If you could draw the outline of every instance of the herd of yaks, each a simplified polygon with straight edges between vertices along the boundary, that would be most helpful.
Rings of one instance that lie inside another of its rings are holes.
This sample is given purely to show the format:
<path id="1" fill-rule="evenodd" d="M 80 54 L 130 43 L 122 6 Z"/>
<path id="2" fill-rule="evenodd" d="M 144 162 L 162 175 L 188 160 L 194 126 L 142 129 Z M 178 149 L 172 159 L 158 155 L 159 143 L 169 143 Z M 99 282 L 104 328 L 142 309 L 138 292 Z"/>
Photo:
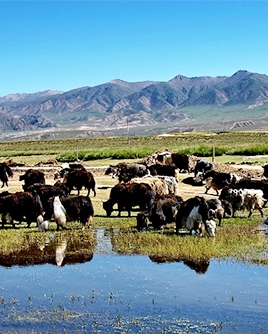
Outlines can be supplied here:
<path id="1" fill-rule="evenodd" d="M 183 229 L 199 235 L 205 230 L 209 236 L 215 236 L 216 226 L 222 224 L 222 220 L 226 215 L 234 217 L 237 210 L 247 210 L 250 216 L 255 209 L 259 210 L 261 217 L 263 217 L 263 209 L 268 199 L 268 184 L 266 180 L 268 169 L 267 165 L 263 166 L 264 170 L 263 177 L 259 179 L 242 178 L 232 173 L 224 173 L 215 171 L 213 163 L 201 159 L 197 160 L 192 168 L 189 167 L 189 156 L 182 154 L 176 154 L 168 151 L 157 153 L 138 163 L 120 163 L 107 169 L 105 174 L 118 178 L 118 183 L 111 189 L 109 198 L 102 204 L 107 216 L 111 216 L 117 203 L 119 217 L 122 211 L 127 211 L 130 217 L 133 207 L 139 206 L 140 211 L 136 214 L 137 228 L 140 231 L 153 229 L 157 230 L 170 223 L 175 223 L 177 234 Z M 20 181 L 24 181 L 23 191 L 14 193 L 3 191 L 0 195 L 0 213 L 2 217 L 2 228 L 9 222 L 15 227 L 15 220 L 19 223 L 26 221 L 29 228 L 32 222 L 36 222 L 40 231 L 48 231 L 51 218 L 55 221 L 58 229 L 66 226 L 67 221 L 78 221 L 82 223 L 82 229 L 91 225 L 94 209 L 89 196 L 91 191 L 96 197 L 96 184 L 93 174 L 80 164 L 63 164 L 60 172 L 55 174 L 55 178 L 61 177 L 62 181 L 56 181 L 54 185 L 46 185 L 44 172 L 30 168 L 20 177 Z M 184 200 L 179 194 L 178 173 L 183 172 L 193 172 L 194 176 L 185 178 L 182 182 L 188 183 L 194 186 L 205 185 L 205 194 L 212 189 L 216 191 L 217 198 L 207 199 L 202 196 L 197 196 Z M 12 169 L 5 163 L 1 163 L 0 168 L 0 178 L 3 182 L 2 187 L 8 186 L 8 176 L 13 176 Z M 83 187 L 88 191 L 87 196 L 81 196 L 80 192 Z M 77 190 L 77 195 L 70 194 L 73 189 Z"/>

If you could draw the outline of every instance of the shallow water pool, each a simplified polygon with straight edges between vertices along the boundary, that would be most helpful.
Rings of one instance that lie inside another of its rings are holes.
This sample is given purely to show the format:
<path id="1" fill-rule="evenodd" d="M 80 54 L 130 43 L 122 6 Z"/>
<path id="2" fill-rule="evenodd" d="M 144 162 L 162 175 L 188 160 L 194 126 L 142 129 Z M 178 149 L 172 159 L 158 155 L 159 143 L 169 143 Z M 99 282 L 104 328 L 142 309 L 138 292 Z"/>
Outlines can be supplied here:
<path id="1" fill-rule="evenodd" d="M 50 264 L 23 266 L 0 267 L 1 284 L 0 291 L 0 332 L 47 333 L 167 333 L 268 333 L 268 320 L 267 316 L 268 304 L 267 282 L 268 267 L 241 264 L 223 261 L 211 261 L 198 266 L 188 262 L 159 263 L 159 259 L 142 256 L 124 256 L 113 254 L 94 254 L 89 262 L 58 266 Z"/>

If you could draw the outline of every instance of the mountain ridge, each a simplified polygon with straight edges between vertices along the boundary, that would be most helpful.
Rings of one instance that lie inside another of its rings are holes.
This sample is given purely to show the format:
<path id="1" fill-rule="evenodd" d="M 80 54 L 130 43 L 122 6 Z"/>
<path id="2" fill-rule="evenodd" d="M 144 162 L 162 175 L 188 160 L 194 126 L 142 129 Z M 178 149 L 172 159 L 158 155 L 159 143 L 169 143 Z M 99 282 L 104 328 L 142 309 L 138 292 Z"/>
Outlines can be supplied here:
<path id="1" fill-rule="evenodd" d="M 260 119 L 265 120 L 268 112 L 268 76 L 243 70 L 239 70 L 231 76 L 219 76 L 215 77 L 205 76 L 190 78 L 179 74 L 168 81 L 153 81 L 129 82 L 119 79 L 115 79 L 103 84 L 91 87 L 87 86 L 76 88 L 67 92 L 48 90 L 31 94 L 21 93 L 8 95 L 0 98 L 0 114 L 2 138 L 9 136 L 11 132 L 22 132 L 42 130 L 58 132 L 64 131 L 77 130 L 82 127 L 86 127 L 95 131 L 116 131 L 121 127 L 147 127 L 147 133 L 150 126 L 156 131 L 162 131 L 166 124 L 166 130 L 174 130 L 175 126 L 179 132 L 186 128 L 192 131 L 205 128 L 206 124 L 210 124 L 212 131 L 222 126 L 222 119 L 228 119 L 231 129 L 233 122 L 240 122 L 251 119 L 252 122 L 244 122 L 244 124 L 257 124 Z"/>

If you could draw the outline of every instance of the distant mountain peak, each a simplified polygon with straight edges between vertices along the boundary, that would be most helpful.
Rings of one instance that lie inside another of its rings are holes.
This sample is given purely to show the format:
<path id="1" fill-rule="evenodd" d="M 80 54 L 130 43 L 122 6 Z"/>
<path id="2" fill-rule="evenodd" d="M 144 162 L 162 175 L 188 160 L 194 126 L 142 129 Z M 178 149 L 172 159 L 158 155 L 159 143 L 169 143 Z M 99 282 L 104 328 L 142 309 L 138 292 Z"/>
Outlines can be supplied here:
<path id="1" fill-rule="evenodd" d="M 245 74 L 250 74 L 252 73 L 246 70 L 239 70 L 232 75 L 235 76 L 233 75 Z"/>
<path id="2" fill-rule="evenodd" d="M 119 79 L 114 79 L 112 80 L 108 83 L 117 84 L 124 84 L 129 82 Z"/>
<path id="3" fill-rule="evenodd" d="M 235 77 L 239 79 L 241 79 L 248 76 L 252 74 L 252 73 L 246 70 L 240 70 L 238 71 L 231 76 L 231 79 L 233 76 L 233 78 Z"/>
<path id="4" fill-rule="evenodd" d="M 222 127 L 222 118 L 225 113 L 230 117 L 238 121 L 243 118 L 258 115 L 266 115 L 268 111 L 268 75 L 253 73 L 245 70 L 239 70 L 231 76 L 205 76 L 187 77 L 180 74 L 168 81 L 150 81 L 130 82 L 119 79 L 114 79 L 103 84 L 91 87 L 87 86 L 78 88 L 65 92 L 49 90 L 30 94 L 10 94 L 0 99 L 0 132 L 35 129 L 45 129 L 52 128 L 56 123 L 60 127 L 66 127 L 76 129 L 81 125 L 89 124 L 94 130 L 111 129 L 124 126 L 127 118 L 133 126 L 143 125 L 148 126 L 171 123 L 182 128 L 186 122 L 191 127 L 192 122 L 207 124 L 208 129 L 217 118 Z"/>
<path id="5" fill-rule="evenodd" d="M 176 80 L 180 80 L 189 79 L 187 77 L 180 74 L 176 76 L 172 79 L 170 80 L 178 79 Z"/>

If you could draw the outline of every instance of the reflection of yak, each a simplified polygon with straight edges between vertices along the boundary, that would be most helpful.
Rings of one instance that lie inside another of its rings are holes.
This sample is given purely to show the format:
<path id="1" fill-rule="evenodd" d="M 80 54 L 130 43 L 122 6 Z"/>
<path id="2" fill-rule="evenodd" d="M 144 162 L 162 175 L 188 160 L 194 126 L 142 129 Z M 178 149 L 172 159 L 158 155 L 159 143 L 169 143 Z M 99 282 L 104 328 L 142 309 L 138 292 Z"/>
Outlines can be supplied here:
<path id="1" fill-rule="evenodd" d="M 5 184 L 8 188 L 8 176 L 13 177 L 13 172 L 9 166 L 4 162 L 2 163 L 0 163 L 0 179 L 2 182 L 2 184 L 1 188 L 5 187 L 4 186 Z"/>
<path id="2" fill-rule="evenodd" d="M 19 266 L 25 266 L 45 264 L 50 264 L 59 266 L 63 266 L 69 264 L 85 263 L 91 261 L 93 257 L 93 253 L 83 247 L 79 250 L 75 249 L 70 244 L 70 249 L 64 249 L 64 245 L 62 249 L 59 249 L 60 245 L 53 243 L 49 243 L 44 246 L 36 247 L 36 244 L 32 246 L 27 249 L 19 250 L 14 252 L 10 255 L 5 256 L 1 253 L 0 260 L 0 266 L 8 267 Z"/>
<path id="3" fill-rule="evenodd" d="M 198 274 L 204 274 L 207 270 L 209 266 L 210 262 L 209 260 L 201 259 L 194 259 L 176 258 L 156 256 L 151 255 L 149 257 L 152 262 L 160 263 L 173 262 L 182 262 L 188 267 L 193 270 Z"/>

